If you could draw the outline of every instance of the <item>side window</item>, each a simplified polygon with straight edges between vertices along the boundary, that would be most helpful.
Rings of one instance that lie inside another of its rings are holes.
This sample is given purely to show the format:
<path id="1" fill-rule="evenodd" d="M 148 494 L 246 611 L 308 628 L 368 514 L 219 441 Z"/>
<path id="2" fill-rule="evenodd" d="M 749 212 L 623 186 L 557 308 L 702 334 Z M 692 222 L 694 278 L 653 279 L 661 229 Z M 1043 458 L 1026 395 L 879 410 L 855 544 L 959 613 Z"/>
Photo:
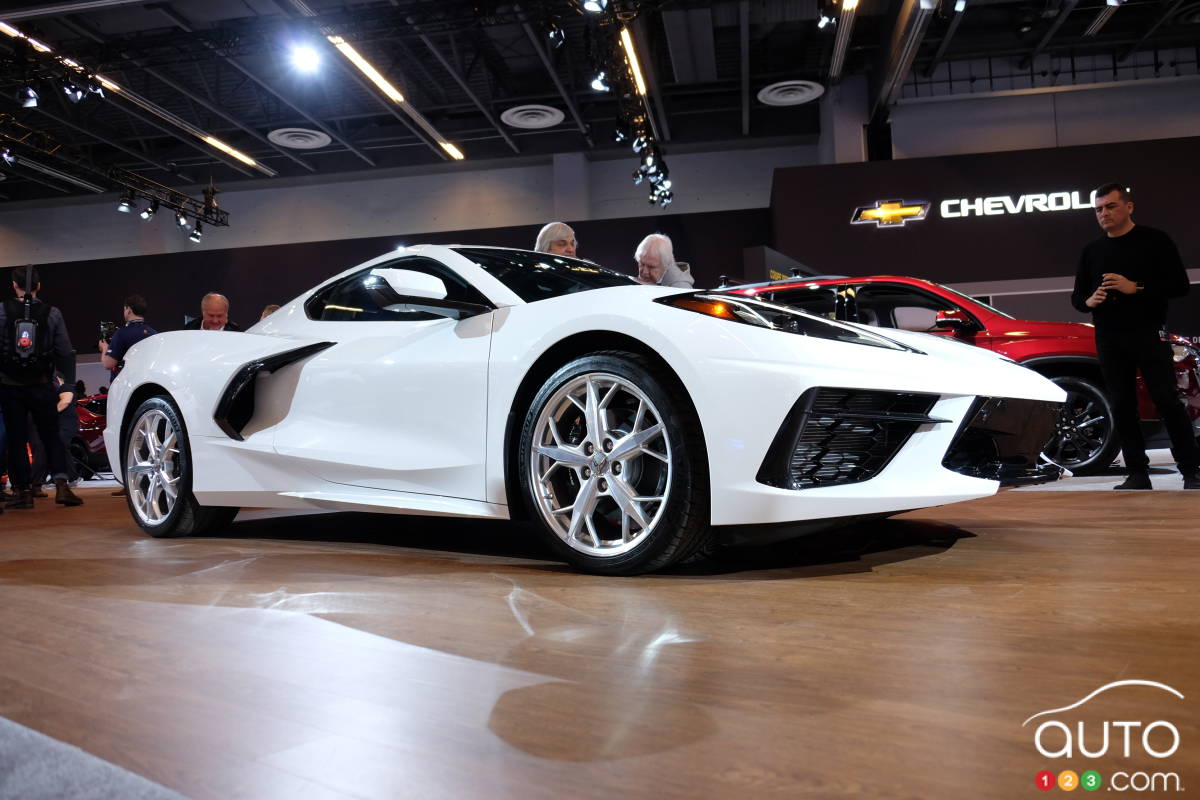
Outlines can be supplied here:
<path id="1" fill-rule="evenodd" d="M 772 294 L 771 301 L 802 310 L 813 315 L 835 320 L 838 303 L 837 287 L 825 287 L 795 289 L 776 292 Z"/>
<path id="2" fill-rule="evenodd" d="M 941 298 L 903 286 L 870 284 L 859 287 L 857 291 L 857 307 L 860 321 L 868 324 L 926 333 L 935 329 L 935 320 L 938 311 L 952 309 L 956 306 Z"/>
<path id="3" fill-rule="evenodd" d="M 305 303 L 306 314 L 310 319 L 328 321 L 422 321 L 447 318 L 447 313 L 432 303 L 413 302 L 400 297 L 382 277 L 372 274 L 373 270 L 386 267 L 414 271 L 434 276 L 442 280 L 447 290 L 446 300 L 487 306 L 491 306 L 483 295 L 442 264 L 432 259 L 421 257 L 411 257 L 375 265 L 347 276 L 321 289 Z"/>

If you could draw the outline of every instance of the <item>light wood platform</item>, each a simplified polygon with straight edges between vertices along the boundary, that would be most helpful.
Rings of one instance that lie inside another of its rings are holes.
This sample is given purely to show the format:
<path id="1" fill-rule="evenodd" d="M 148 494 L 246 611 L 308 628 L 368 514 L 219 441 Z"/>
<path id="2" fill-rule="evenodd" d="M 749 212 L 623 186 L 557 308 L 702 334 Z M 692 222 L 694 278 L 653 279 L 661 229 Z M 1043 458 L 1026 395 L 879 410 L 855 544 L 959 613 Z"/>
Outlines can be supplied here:
<path id="1" fill-rule="evenodd" d="M 0 515 L 0 714 L 195 798 L 394 798 L 730 797 L 1033 798 L 1039 769 L 1176 771 L 1185 790 L 1200 791 L 1200 493 L 1014 493 L 911 515 L 804 542 L 744 566 L 701 564 L 638 579 L 581 576 L 550 560 L 529 533 L 511 524 L 341 514 L 245 519 L 220 538 L 156 540 L 143 536 L 108 490 L 83 490 L 87 505 L 69 510 L 43 500 L 35 511 Z M 1171 720 L 1181 732 L 1181 748 L 1169 759 L 1105 757 L 1049 760 L 1035 751 L 1029 715 L 1074 703 L 1105 683 L 1139 678 L 1171 685 L 1187 699 L 1140 686 L 1109 691 L 1086 708 L 1098 720 Z"/>

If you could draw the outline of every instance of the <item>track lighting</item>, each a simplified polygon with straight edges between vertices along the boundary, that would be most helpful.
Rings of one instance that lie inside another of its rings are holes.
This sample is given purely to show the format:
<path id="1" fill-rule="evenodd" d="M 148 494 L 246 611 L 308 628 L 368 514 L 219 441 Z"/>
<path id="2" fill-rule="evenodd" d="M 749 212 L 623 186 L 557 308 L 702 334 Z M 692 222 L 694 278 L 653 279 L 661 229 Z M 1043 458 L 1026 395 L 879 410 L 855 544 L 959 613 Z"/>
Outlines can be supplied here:
<path id="1" fill-rule="evenodd" d="M 73 83 L 66 83 L 63 87 L 64 93 L 69 100 L 74 103 L 79 103 L 84 97 L 85 91 L 77 85 Z"/>
<path id="2" fill-rule="evenodd" d="M 8 148 L 3 148 L 0 152 L 0 157 L 7 165 L 12 166 L 16 164 L 19 158 Z"/>
<path id="3" fill-rule="evenodd" d="M 153 218 L 160 205 L 158 200 L 154 199 L 147 207 L 140 212 L 140 215 L 143 220 L 149 220 Z"/>
<path id="4" fill-rule="evenodd" d="M 188 238 L 191 242 L 200 243 L 202 236 L 202 226 L 200 220 L 197 218 L 194 228 Z"/>
<path id="5" fill-rule="evenodd" d="M 553 49 L 557 49 L 563 46 L 566 41 L 565 33 L 559 25 L 553 21 L 548 21 L 546 24 L 547 37 Z"/>
<path id="6" fill-rule="evenodd" d="M 36 107 L 38 104 L 39 97 L 36 91 L 31 86 L 25 86 L 17 92 L 17 99 L 24 108 Z"/>
<path id="7" fill-rule="evenodd" d="M 176 212 L 176 224 L 180 227 L 185 229 L 190 227 L 187 216 L 181 211 Z"/>
<path id="8" fill-rule="evenodd" d="M 591 83 L 591 87 L 594 91 L 601 92 L 608 92 L 610 89 L 606 79 L 606 74 L 604 71 L 600 71 Z"/>
<path id="9" fill-rule="evenodd" d="M 596 14 L 603 13 L 607 8 L 608 4 L 608 0 L 585 0 L 582 4 L 583 9 L 588 12 Z"/>
<path id="10" fill-rule="evenodd" d="M 124 213 L 128 213 L 132 212 L 135 202 L 135 197 L 132 191 L 127 191 L 123 193 L 119 201 L 118 207 L 118 211 Z"/>

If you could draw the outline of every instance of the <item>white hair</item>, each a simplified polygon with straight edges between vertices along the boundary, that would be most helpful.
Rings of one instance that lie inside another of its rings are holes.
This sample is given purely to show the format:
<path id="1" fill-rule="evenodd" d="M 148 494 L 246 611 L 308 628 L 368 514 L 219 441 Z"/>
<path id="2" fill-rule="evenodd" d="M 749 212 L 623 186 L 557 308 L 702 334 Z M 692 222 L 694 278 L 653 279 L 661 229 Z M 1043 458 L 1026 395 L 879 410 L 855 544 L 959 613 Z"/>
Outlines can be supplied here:
<path id="1" fill-rule="evenodd" d="M 656 233 L 647 236 L 640 242 L 635 251 L 634 258 L 640 262 L 645 255 L 652 253 L 658 256 L 659 262 L 659 267 L 665 269 L 674 264 L 675 260 L 672 243 L 669 237 L 660 233 Z"/>
<path id="2" fill-rule="evenodd" d="M 555 241 L 568 239 L 576 237 L 573 229 L 565 223 L 556 221 L 546 224 L 540 231 L 536 239 L 534 250 L 538 252 L 550 252 L 549 248 L 551 243 Z"/>

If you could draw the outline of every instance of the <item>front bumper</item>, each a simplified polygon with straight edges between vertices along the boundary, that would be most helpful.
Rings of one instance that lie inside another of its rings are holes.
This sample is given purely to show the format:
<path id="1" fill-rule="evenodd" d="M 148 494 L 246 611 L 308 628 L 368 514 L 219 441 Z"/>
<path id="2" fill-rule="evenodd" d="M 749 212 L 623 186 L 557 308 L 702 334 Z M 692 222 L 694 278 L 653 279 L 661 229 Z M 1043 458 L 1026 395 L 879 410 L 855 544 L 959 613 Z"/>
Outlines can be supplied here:
<path id="1" fill-rule="evenodd" d="M 996 397 L 978 397 L 942 461 L 945 468 L 963 475 L 997 481 L 1004 487 L 1038 484 L 1057 480 L 1064 472 L 1061 468 L 1041 458 L 1041 451 L 1049 439 L 1062 406 L 1056 402 Z"/>

